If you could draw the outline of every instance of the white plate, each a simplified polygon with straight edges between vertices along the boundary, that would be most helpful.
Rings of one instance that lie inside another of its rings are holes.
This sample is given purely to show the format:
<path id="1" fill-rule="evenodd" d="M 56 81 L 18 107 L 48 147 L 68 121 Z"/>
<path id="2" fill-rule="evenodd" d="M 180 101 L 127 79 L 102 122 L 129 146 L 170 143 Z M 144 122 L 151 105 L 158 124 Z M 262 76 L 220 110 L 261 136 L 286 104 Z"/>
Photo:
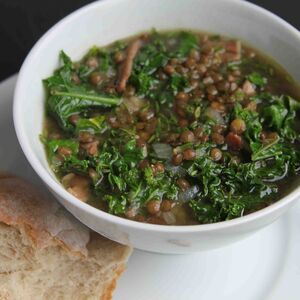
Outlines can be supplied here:
<path id="1" fill-rule="evenodd" d="M 121 278 L 114 296 L 114 300 L 300 300 L 300 236 L 299 232 L 300 224 L 300 203 L 276 222 L 247 239 L 225 248 L 186 256 L 173 255 L 169 256 L 149 253 L 136 250 L 130 259 L 127 269 Z M 7 170 L 24 177 L 37 184 L 43 185 L 27 162 L 20 148 L 15 135 L 12 119 L 12 98 L 16 75 L 0 83 L 0 170 Z"/>

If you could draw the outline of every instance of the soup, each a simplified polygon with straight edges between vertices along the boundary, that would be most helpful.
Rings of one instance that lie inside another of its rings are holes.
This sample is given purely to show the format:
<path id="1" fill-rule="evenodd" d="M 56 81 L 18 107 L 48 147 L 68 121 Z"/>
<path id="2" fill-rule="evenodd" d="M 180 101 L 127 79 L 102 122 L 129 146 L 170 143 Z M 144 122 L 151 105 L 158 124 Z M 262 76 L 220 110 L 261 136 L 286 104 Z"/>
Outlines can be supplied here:
<path id="1" fill-rule="evenodd" d="M 47 91 L 45 127 L 41 138 L 45 146 L 50 166 L 65 188 L 77 198 L 111 214 L 137 221 L 155 224 L 186 225 L 211 223 L 234 219 L 258 210 L 271 204 L 284 194 L 286 180 L 297 176 L 300 162 L 299 137 L 296 115 L 300 105 L 297 101 L 299 89 L 287 73 L 273 61 L 240 41 L 221 36 L 187 31 L 161 32 L 152 31 L 102 48 L 94 47 L 78 62 L 74 62 L 62 51 L 60 55 L 62 66 L 44 82 Z"/>

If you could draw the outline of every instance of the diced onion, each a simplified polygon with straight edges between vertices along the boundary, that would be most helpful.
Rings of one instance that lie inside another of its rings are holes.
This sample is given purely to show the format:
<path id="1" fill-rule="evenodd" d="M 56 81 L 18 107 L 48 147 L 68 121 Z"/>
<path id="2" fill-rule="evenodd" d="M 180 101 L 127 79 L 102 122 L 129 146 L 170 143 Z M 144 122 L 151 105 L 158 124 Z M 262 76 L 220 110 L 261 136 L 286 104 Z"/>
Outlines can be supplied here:
<path id="1" fill-rule="evenodd" d="M 179 193 L 178 197 L 178 201 L 183 202 L 187 202 L 193 200 L 196 195 L 199 191 L 199 187 L 195 185 L 188 189 L 180 193 Z"/>
<path id="2" fill-rule="evenodd" d="M 146 102 L 145 100 L 134 96 L 126 98 L 123 99 L 123 102 L 128 110 L 130 114 L 134 113 L 140 110 L 145 106 Z"/>
<path id="3" fill-rule="evenodd" d="M 182 168 L 184 167 L 179 166 L 175 166 L 170 163 L 167 163 L 165 166 L 166 170 L 170 172 L 173 177 L 175 175 L 179 177 L 184 177 L 187 173 L 186 169 Z"/>
<path id="4" fill-rule="evenodd" d="M 220 112 L 210 107 L 208 107 L 205 112 L 205 115 L 211 119 L 215 121 L 219 124 L 225 124 L 224 119 L 220 113 Z"/>
<path id="5" fill-rule="evenodd" d="M 164 159 L 171 159 L 172 155 L 172 148 L 169 144 L 163 143 L 156 143 L 152 145 L 152 146 L 157 157 L 157 158 Z"/>

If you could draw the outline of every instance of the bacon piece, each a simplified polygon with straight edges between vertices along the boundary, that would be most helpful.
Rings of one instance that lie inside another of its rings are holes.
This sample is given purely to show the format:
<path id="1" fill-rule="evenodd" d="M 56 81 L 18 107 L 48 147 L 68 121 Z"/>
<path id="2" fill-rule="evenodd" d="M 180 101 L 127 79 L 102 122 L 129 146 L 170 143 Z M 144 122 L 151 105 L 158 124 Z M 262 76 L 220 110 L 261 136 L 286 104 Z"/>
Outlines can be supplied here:
<path id="1" fill-rule="evenodd" d="M 253 96 L 255 93 L 255 89 L 254 87 L 249 80 L 246 80 L 244 83 L 242 88 L 244 93 L 248 96 Z"/>
<path id="2" fill-rule="evenodd" d="M 237 40 L 231 40 L 233 41 L 229 41 L 225 44 L 225 48 L 226 52 L 223 55 L 224 60 L 228 62 L 237 60 L 241 59 L 241 41 Z"/>
<path id="3" fill-rule="evenodd" d="M 242 138 L 238 135 L 234 133 L 230 132 L 226 137 L 225 139 L 227 144 L 231 150 L 238 151 L 241 149 L 242 145 Z"/>
<path id="4" fill-rule="evenodd" d="M 133 41 L 128 45 L 127 50 L 127 55 L 125 59 L 121 65 L 119 71 L 119 79 L 117 84 L 116 89 L 118 92 L 122 92 L 125 90 L 127 82 L 131 74 L 133 65 L 134 58 L 135 58 L 143 43 L 142 38 L 141 40 L 140 38 Z"/>

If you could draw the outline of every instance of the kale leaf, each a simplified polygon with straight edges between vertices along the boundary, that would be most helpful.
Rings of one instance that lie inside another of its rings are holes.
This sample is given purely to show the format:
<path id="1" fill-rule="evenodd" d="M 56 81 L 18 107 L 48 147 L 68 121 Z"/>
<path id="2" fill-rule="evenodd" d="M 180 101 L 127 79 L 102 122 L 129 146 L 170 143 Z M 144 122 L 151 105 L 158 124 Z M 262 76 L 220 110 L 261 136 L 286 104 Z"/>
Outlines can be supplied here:
<path id="1" fill-rule="evenodd" d="M 62 51 L 60 57 L 63 62 L 63 66 L 56 71 L 54 75 L 43 81 L 47 89 L 48 93 L 46 104 L 47 110 L 58 122 L 61 128 L 66 131 L 73 131 L 74 128 L 67 119 L 74 114 L 79 114 L 92 107 L 110 107 L 120 105 L 120 99 L 115 97 L 111 97 L 99 94 L 94 90 L 82 84 L 80 86 L 73 84 L 71 78 L 73 70 L 73 65 L 69 57 Z"/>
<path id="2" fill-rule="evenodd" d="M 299 138 L 299 134 L 295 130 L 295 119 L 297 111 L 300 109 L 300 103 L 290 97 L 286 96 L 276 97 L 278 96 L 269 96 L 262 112 L 262 121 L 265 126 L 275 130 L 280 133 L 282 137 L 287 139 L 293 141 L 298 138 Z"/>
<path id="3" fill-rule="evenodd" d="M 185 32 L 187 31 L 179 33 L 178 37 L 177 37 L 179 42 L 173 55 L 179 57 L 184 57 L 188 55 L 192 49 L 199 49 L 199 41 L 196 35 L 190 32 Z"/>
<path id="4" fill-rule="evenodd" d="M 75 130 L 78 133 L 82 131 L 87 131 L 93 134 L 102 133 L 107 129 L 107 125 L 105 121 L 105 119 L 106 119 L 104 115 L 101 115 L 96 117 L 87 119 L 83 118 L 81 118 L 77 121 Z"/>
<path id="5" fill-rule="evenodd" d="M 267 78 L 262 76 L 262 75 L 256 72 L 252 72 L 252 73 L 247 76 L 247 77 L 250 81 L 250 82 L 259 87 L 262 87 L 266 85 L 267 83 Z"/>
<path id="6" fill-rule="evenodd" d="M 168 56 L 164 45 L 162 41 L 154 34 L 153 40 L 142 48 L 139 52 L 137 56 L 134 61 L 133 72 L 129 79 L 131 83 L 135 86 L 140 94 L 146 94 L 155 87 L 156 87 L 159 82 L 153 75 L 158 69 L 162 67 L 166 64 L 168 60 Z"/>

